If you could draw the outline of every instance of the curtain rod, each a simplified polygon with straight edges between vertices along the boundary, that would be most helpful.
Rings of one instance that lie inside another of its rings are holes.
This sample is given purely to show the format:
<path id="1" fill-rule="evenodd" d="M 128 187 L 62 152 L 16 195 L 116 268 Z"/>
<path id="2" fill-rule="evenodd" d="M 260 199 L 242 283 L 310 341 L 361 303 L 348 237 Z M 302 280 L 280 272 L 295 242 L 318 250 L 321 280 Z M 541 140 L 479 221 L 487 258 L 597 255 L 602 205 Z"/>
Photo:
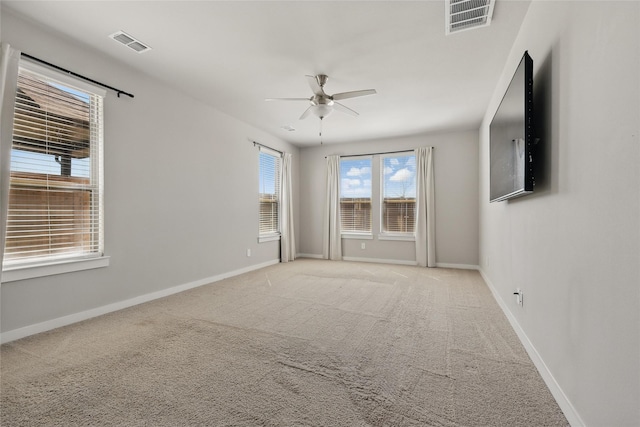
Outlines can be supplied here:
<path id="1" fill-rule="evenodd" d="M 121 94 L 134 98 L 134 95 L 124 91 L 102 83 L 71 71 L 35 57 L 25 53 L 21 53 L 21 56 L 63 72 L 73 76 L 114 91 L 117 93 L 117 97 L 120 97 Z"/>
<path id="2" fill-rule="evenodd" d="M 255 146 L 257 145 L 271 150 L 280 153 L 282 156 L 283 152 L 281 151 L 268 146 L 252 140 L 250 140 L 254 145 Z"/>
<path id="3" fill-rule="evenodd" d="M 415 151 L 414 149 L 407 149 L 405 150 L 392 151 L 382 152 L 371 153 L 357 154 L 347 154 L 340 157 L 352 157 L 367 156 L 382 155 L 387 154 L 404 153 L 408 152 Z M 325 156 L 326 159 L 329 156 Z"/>

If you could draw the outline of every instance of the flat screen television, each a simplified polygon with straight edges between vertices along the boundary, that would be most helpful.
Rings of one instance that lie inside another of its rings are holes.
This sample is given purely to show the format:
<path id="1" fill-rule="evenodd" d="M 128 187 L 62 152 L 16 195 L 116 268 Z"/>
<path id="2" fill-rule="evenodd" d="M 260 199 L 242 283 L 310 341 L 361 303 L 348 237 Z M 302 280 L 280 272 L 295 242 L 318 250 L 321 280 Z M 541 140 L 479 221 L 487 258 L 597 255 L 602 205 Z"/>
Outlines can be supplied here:
<path id="1" fill-rule="evenodd" d="M 533 101 L 533 61 L 526 50 L 490 124 L 490 202 L 496 202 L 518 197 L 532 193 L 534 189 L 534 145 L 533 124 L 534 120 Z"/>

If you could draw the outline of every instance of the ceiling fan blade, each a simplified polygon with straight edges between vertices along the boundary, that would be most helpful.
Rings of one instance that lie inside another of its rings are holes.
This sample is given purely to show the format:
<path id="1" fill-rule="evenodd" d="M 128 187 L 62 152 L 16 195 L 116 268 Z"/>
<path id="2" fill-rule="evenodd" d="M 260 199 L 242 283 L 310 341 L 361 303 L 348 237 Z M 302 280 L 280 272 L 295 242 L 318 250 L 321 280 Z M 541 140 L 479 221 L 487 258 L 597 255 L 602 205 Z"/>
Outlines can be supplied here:
<path id="1" fill-rule="evenodd" d="M 309 85 L 311 89 L 315 95 L 326 95 L 323 89 L 318 82 L 316 76 L 306 75 L 308 82 Z"/>
<path id="2" fill-rule="evenodd" d="M 266 98 L 265 101 L 309 101 L 309 98 Z"/>
<path id="3" fill-rule="evenodd" d="M 303 120 L 304 119 L 311 113 L 312 109 L 311 105 L 310 107 L 306 109 L 302 115 L 300 116 L 299 120 Z"/>
<path id="4" fill-rule="evenodd" d="M 334 94 L 332 97 L 333 100 L 339 100 L 357 97 L 363 96 L 372 95 L 377 93 L 375 89 L 369 89 L 365 90 L 361 90 L 345 92 Z"/>
<path id="5" fill-rule="evenodd" d="M 358 113 L 352 109 L 345 106 L 344 105 L 334 101 L 333 106 L 335 110 L 348 114 L 352 116 L 359 116 L 359 113 Z"/>

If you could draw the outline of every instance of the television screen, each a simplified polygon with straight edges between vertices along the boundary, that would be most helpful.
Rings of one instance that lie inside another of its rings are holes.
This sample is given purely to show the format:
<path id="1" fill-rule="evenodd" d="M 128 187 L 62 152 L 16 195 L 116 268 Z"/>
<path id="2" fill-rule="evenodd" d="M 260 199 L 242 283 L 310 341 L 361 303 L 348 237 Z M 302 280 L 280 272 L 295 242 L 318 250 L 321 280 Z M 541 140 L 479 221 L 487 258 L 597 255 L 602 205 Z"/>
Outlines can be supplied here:
<path id="1" fill-rule="evenodd" d="M 495 202 L 517 197 L 531 193 L 534 188 L 533 164 L 534 160 L 533 151 L 533 62 L 529 54 L 525 52 L 504 95 L 502 100 L 490 124 L 490 202 Z"/>

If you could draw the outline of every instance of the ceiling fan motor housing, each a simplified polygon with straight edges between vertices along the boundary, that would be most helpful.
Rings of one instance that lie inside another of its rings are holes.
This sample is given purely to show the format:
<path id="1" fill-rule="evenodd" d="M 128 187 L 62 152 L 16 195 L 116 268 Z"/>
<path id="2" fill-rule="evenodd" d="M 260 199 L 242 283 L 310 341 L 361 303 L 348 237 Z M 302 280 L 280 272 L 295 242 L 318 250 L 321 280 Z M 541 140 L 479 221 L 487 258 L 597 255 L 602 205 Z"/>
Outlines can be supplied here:
<path id="1" fill-rule="evenodd" d="M 316 76 L 316 81 L 317 79 L 318 85 L 322 88 L 324 88 L 324 86 L 328 80 L 328 76 L 323 74 L 320 74 Z"/>

